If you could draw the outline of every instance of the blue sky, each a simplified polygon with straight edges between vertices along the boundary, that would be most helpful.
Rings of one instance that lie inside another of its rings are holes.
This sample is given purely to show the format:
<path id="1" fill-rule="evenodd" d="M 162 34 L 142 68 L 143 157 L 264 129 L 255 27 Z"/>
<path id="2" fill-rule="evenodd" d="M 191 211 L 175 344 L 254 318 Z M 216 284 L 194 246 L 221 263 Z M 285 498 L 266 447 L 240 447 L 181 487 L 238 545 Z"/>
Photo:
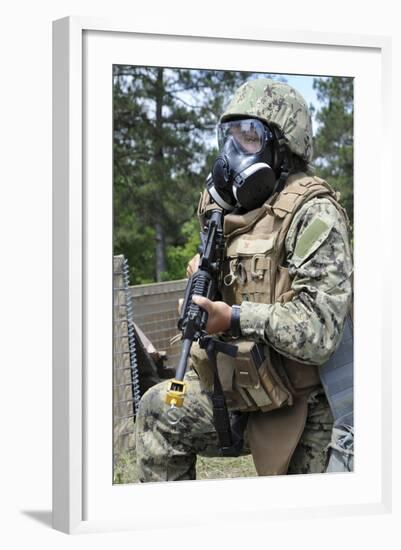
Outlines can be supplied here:
<path id="1" fill-rule="evenodd" d="M 315 77 L 311 76 L 295 75 L 283 75 L 286 79 L 288 83 L 299 91 L 303 96 L 308 103 L 313 103 L 315 106 L 317 103 L 317 97 L 316 92 L 313 88 L 313 81 Z"/>

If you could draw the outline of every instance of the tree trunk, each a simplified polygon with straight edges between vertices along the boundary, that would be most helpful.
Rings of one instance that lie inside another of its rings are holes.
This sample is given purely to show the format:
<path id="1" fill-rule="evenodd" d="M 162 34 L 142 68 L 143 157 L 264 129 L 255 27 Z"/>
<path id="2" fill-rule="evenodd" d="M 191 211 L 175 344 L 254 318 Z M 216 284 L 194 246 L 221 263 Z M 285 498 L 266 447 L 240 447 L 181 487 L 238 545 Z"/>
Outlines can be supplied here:
<path id="1" fill-rule="evenodd" d="M 157 72 L 156 87 L 156 119 L 155 124 L 156 128 L 155 151 L 154 159 L 156 168 L 155 172 L 159 178 L 163 178 L 163 154 L 162 131 L 163 122 L 162 117 L 162 111 L 164 96 L 163 68 L 158 68 Z M 159 204 L 155 212 L 157 218 L 155 223 L 156 239 L 155 259 L 156 277 L 156 281 L 159 282 L 162 280 L 162 273 L 166 271 L 165 234 L 161 216 L 162 216 L 163 210 L 162 204 Z"/>
<path id="2" fill-rule="evenodd" d="M 164 230 L 162 224 L 157 220 L 155 224 L 156 238 L 155 236 L 156 244 L 155 254 L 156 270 L 156 281 L 161 283 L 162 279 L 162 275 L 166 270 L 165 244 L 165 239 Z"/>

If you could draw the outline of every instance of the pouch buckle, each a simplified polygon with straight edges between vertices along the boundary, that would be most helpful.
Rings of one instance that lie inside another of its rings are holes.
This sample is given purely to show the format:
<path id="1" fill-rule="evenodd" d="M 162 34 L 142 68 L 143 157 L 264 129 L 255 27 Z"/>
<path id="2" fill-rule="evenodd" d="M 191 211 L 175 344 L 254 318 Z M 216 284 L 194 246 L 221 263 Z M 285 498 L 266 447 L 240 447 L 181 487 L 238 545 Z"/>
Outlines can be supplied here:
<path id="1" fill-rule="evenodd" d="M 263 259 L 265 256 L 262 254 L 256 254 L 252 256 L 251 263 L 251 275 L 252 279 L 257 279 L 262 280 L 263 278 L 265 269 L 256 269 L 256 264 L 258 259 Z"/>

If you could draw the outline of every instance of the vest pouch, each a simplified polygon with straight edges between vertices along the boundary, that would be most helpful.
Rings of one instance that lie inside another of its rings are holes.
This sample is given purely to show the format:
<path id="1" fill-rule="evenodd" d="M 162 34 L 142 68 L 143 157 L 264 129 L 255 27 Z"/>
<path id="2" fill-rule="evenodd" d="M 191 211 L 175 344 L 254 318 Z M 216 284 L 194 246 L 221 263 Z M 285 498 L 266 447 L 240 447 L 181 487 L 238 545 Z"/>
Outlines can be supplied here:
<path id="1" fill-rule="evenodd" d="M 267 346 L 250 341 L 240 340 L 235 342 L 237 346 L 237 357 L 231 357 L 220 352 L 217 356 L 217 364 L 219 373 L 228 408 L 232 410 L 238 410 L 243 412 L 260 411 L 265 412 L 292 404 L 292 395 L 278 375 L 271 362 Z"/>
<path id="2" fill-rule="evenodd" d="M 224 301 L 230 304 L 234 303 L 239 304 L 243 301 L 250 301 L 258 303 L 270 303 L 271 299 L 270 295 L 271 283 L 270 279 L 271 263 L 270 255 L 274 247 L 276 234 L 273 234 L 266 238 L 245 238 L 241 235 L 228 245 L 226 252 L 226 257 L 223 268 L 223 285 L 221 289 Z"/>
<path id="3" fill-rule="evenodd" d="M 247 377 L 246 365 L 240 358 L 236 357 L 235 358 L 220 352 L 217 355 L 217 365 L 219 377 L 228 409 L 238 411 L 255 411 L 259 409 L 243 386 L 239 386 L 236 382 L 237 375 L 237 371 L 240 367 L 243 372 L 242 376 Z"/>
<path id="4" fill-rule="evenodd" d="M 263 363 L 259 369 L 259 374 L 262 384 L 272 400 L 272 405 L 268 408 L 262 409 L 264 412 L 285 406 L 289 406 L 293 404 L 293 396 L 288 379 L 284 373 L 279 374 L 279 372 L 273 363 L 269 348 L 266 345 L 267 354 Z"/>

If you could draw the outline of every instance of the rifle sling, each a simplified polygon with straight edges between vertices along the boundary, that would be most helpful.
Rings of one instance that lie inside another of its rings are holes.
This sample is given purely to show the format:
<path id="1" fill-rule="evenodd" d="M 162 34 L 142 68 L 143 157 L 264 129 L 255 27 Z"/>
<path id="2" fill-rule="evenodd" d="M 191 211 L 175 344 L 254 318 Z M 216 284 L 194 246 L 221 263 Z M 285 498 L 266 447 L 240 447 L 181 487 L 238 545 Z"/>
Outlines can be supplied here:
<path id="1" fill-rule="evenodd" d="M 244 441 L 243 436 L 247 422 L 248 414 L 236 412 L 231 413 L 232 425 L 218 373 L 216 356 L 218 351 L 232 355 L 236 355 L 237 347 L 208 337 L 202 339 L 201 347 L 205 347 L 210 362 L 214 373 L 214 385 L 212 397 L 214 424 L 218 435 L 220 446 L 220 451 L 223 456 L 239 456 L 242 450 Z"/>

